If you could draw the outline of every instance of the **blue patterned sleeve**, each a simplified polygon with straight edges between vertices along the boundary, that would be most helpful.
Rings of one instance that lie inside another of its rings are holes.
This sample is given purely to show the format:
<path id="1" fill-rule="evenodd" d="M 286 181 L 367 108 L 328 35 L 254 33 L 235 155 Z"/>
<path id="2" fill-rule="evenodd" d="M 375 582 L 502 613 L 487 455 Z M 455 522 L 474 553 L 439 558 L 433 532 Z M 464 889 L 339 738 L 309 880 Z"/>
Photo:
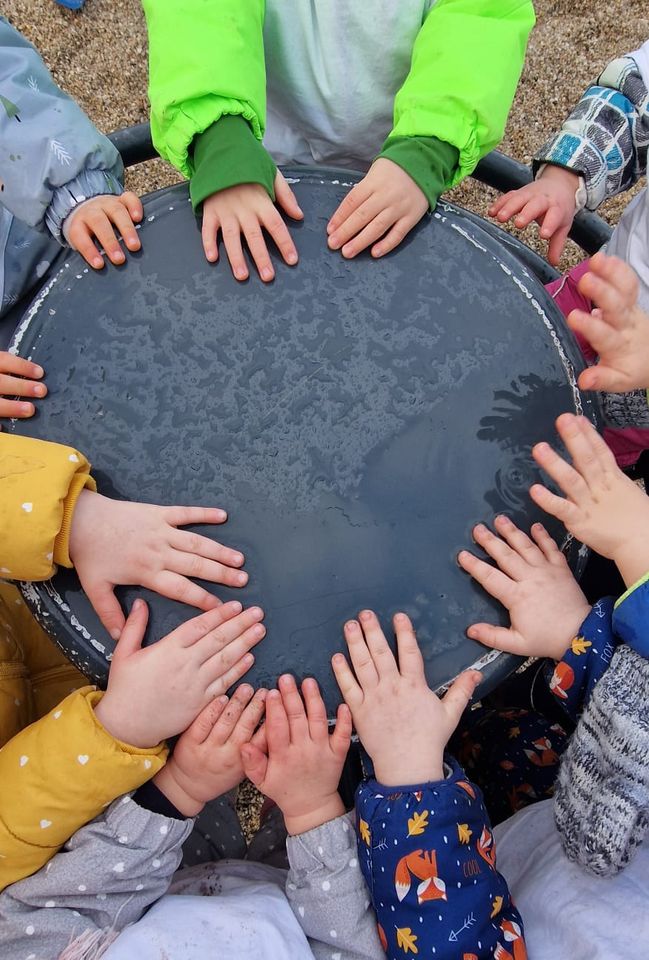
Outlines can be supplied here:
<path id="1" fill-rule="evenodd" d="M 534 158 L 535 171 L 541 164 L 548 163 L 570 168 L 584 177 L 587 197 L 585 206 L 593 211 L 606 199 L 629 189 L 646 171 L 649 140 L 649 95 L 638 65 L 631 55 L 610 62 L 595 84 L 587 90 L 557 135 L 548 140 Z"/>
<path id="2" fill-rule="evenodd" d="M 608 668 L 614 651 L 619 642 L 613 631 L 613 598 L 605 598 L 594 605 L 563 659 L 557 663 L 549 679 L 550 690 L 561 703 L 565 710 L 575 721 L 583 710 L 596 684 Z"/>
<path id="3" fill-rule="evenodd" d="M 488 957 L 502 958 L 525 956 L 523 923 L 511 900 L 505 879 L 497 872 L 495 844 L 480 790 L 468 780 L 456 760 L 446 757 L 446 780 L 416 786 L 384 787 L 375 780 L 364 781 L 357 790 L 356 807 L 359 859 L 377 917 L 380 940 L 389 960 L 402 960 L 406 954 L 452 960 L 465 956 L 481 960 Z"/>
<path id="4" fill-rule="evenodd" d="M 0 16 L 0 178 L 2 189 L 2 203 L 17 219 L 39 230 L 46 229 L 62 243 L 61 229 L 66 218 L 76 205 L 99 194 L 122 194 L 123 162 L 114 145 L 95 128 L 78 104 L 58 87 L 35 48 L 4 18 Z"/>

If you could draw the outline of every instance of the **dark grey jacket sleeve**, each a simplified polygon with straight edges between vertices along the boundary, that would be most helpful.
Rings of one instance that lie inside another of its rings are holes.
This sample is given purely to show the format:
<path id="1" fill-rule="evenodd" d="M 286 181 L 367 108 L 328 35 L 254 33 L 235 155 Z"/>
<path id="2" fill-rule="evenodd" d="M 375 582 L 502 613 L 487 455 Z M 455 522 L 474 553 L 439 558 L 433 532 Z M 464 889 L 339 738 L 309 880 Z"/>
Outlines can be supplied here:
<path id="1" fill-rule="evenodd" d="M 355 832 L 350 815 L 344 815 L 304 834 L 287 838 L 287 850 L 290 867 L 286 885 L 286 893 L 294 913 L 304 932 L 316 960 L 386 960 L 379 940 L 375 914 L 370 901 L 370 896 L 359 865 Z"/>
<path id="2" fill-rule="evenodd" d="M 37 873 L 6 888 L 0 895 L 0 958 L 33 956 L 55 960 L 72 943 L 75 948 L 74 956 L 100 956 L 101 949 L 127 925 L 139 919 L 147 908 L 165 893 L 181 860 L 182 844 L 192 829 L 193 821 L 172 819 L 146 810 L 126 796 L 114 801 L 105 813 L 77 832 L 60 852 Z"/>
<path id="3" fill-rule="evenodd" d="M 97 195 L 122 193 L 123 166 L 119 153 L 107 138 L 96 129 L 78 105 L 58 87 L 34 47 L 4 19 L 0 18 L 0 202 L 17 218 L 34 228 L 47 229 L 56 239 L 61 240 L 61 228 L 66 217 L 78 203 Z"/>

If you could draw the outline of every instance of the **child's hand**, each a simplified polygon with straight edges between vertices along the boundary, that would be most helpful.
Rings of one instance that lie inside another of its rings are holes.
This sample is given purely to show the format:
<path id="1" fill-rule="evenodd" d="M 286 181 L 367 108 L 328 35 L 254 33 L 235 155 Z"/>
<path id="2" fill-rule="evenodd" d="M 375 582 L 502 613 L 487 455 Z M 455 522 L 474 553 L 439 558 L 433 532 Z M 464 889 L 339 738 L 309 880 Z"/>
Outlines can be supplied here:
<path id="1" fill-rule="evenodd" d="M 263 715 L 267 691 L 263 689 L 255 691 L 249 684 L 243 684 L 237 688 L 229 702 L 226 695 L 221 696 L 208 705 L 180 737 L 167 764 L 154 778 L 156 785 L 185 817 L 195 817 L 207 802 L 223 795 L 241 782 L 244 776 L 240 747 L 252 740 Z"/>
<path id="2" fill-rule="evenodd" d="M 35 413 L 34 403 L 7 399 L 9 397 L 32 397 L 43 398 L 47 393 L 47 387 L 40 381 L 44 374 L 43 369 L 37 364 L 4 351 L 0 351 L 0 418 L 29 418 Z"/>
<path id="3" fill-rule="evenodd" d="M 567 318 L 569 326 L 576 332 L 582 334 L 599 355 L 598 362 L 581 373 L 578 382 L 581 389 L 614 392 L 623 392 L 649 388 L 649 315 L 638 306 L 638 279 L 633 269 L 621 260 L 600 252 L 590 259 L 590 272 L 583 275 L 578 285 L 580 292 L 593 301 L 597 308 L 591 313 L 574 309 Z"/>
<path id="4" fill-rule="evenodd" d="M 220 603 L 216 597 L 187 578 L 192 577 L 241 588 L 248 582 L 248 575 L 239 569 L 244 562 L 242 554 L 206 537 L 176 529 L 187 524 L 219 524 L 225 522 L 227 515 L 224 510 L 199 507 L 167 507 L 113 500 L 84 489 L 79 497 L 72 518 L 69 551 L 81 583 L 100 619 L 112 637 L 116 640 L 124 624 L 124 615 L 113 590 L 116 585 L 139 585 L 178 601 L 209 611 Z"/>
<path id="5" fill-rule="evenodd" d="M 341 248 L 344 258 L 352 258 L 372 244 L 371 255 L 377 259 L 397 247 L 428 210 L 429 206 L 427 198 L 411 177 L 399 166 L 387 158 L 378 158 L 363 179 L 351 189 L 331 218 L 327 227 L 329 248 L 336 250 Z"/>
<path id="6" fill-rule="evenodd" d="M 105 728 L 117 739 L 139 748 L 151 748 L 163 740 L 184 731 L 210 702 L 223 694 L 249 670 L 255 658 L 249 650 L 263 638 L 266 628 L 260 623 L 264 612 L 256 606 L 241 612 L 241 604 L 232 601 L 188 621 L 159 641 L 145 648 L 141 646 L 148 618 L 148 609 L 143 600 L 136 600 L 113 655 L 106 694 L 95 708 L 96 715 Z"/>
<path id="7" fill-rule="evenodd" d="M 562 658 L 590 610 L 590 606 L 570 570 L 563 554 L 541 524 L 534 524 L 531 530 L 533 541 L 508 518 L 501 516 L 494 519 L 499 538 L 481 524 L 473 529 L 474 539 L 496 563 L 495 567 L 464 550 L 458 555 L 458 562 L 491 596 L 500 601 L 510 614 L 511 626 L 507 628 L 484 623 L 473 624 L 466 630 L 469 637 L 488 646 L 526 657 L 533 656 L 551 657 L 558 661 Z"/>
<path id="8" fill-rule="evenodd" d="M 359 616 L 360 623 L 349 620 L 344 630 L 354 674 L 342 654 L 336 654 L 331 661 L 342 694 L 352 713 L 354 725 L 364 747 L 373 761 L 376 779 L 386 786 L 409 785 L 442 779 L 444 749 L 481 678 L 479 671 L 467 671 L 458 677 L 441 701 L 431 690 L 426 682 L 423 659 L 409 618 L 403 613 L 396 614 L 393 621 L 396 633 L 399 664 L 395 661 L 376 616 L 372 611 L 363 611 Z"/>
<path id="9" fill-rule="evenodd" d="M 96 269 L 104 268 L 104 260 L 97 248 L 95 241 L 103 248 L 110 261 L 116 265 L 124 263 L 126 258 L 115 233 L 121 234 L 123 240 L 130 251 L 140 250 L 141 244 L 133 223 L 141 221 L 144 209 L 138 196 L 131 192 L 125 192 L 119 196 L 109 195 L 101 195 L 84 202 L 69 214 L 64 224 L 64 234 L 70 246 L 79 252 L 90 266 Z"/>
<path id="10" fill-rule="evenodd" d="M 573 461 L 572 467 L 546 443 L 540 443 L 533 448 L 534 459 L 566 495 L 566 499 L 551 493 L 544 485 L 534 484 L 530 490 L 531 497 L 543 510 L 559 519 L 575 537 L 603 556 L 613 560 L 626 584 L 630 586 L 649 571 L 649 499 L 642 489 L 620 470 L 610 449 L 587 418 L 564 413 L 557 420 L 557 429 Z"/>
<path id="11" fill-rule="evenodd" d="M 277 803 L 283 814 L 287 831 L 292 835 L 304 833 L 343 814 L 345 810 L 338 792 L 338 785 L 351 739 L 351 719 L 348 708 L 343 705 L 339 706 L 335 731 L 329 736 L 327 715 L 316 681 L 308 678 L 302 684 L 303 702 L 292 676 L 284 675 L 278 681 L 279 690 L 270 690 L 266 700 L 266 718 L 264 727 L 267 744 L 267 754 L 255 743 L 245 744 L 241 749 L 245 774 L 258 789 Z"/>
<path id="12" fill-rule="evenodd" d="M 540 235 L 542 239 L 549 240 L 548 261 L 555 266 L 559 263 L 576 211 L 575 195 L 579 185 L 579 175 L 565 168 L 548 164 L 540 177 L 536 180 L 516 190 L 510 191 L 499 198 L 490 206 L 488 212 L 491 217 L 497 218 L 500 223 L 505 223 L 515 217 L 515 226 L 520 229 L 525 228 L 534 220 L 540 225 Z"/>
<path id="13" fill-rule="evenodd" d="M 297 264 L 298 254 L 285 222 L 263 186 L 253 183 L 245 183 L 216 192 L 203 203 L 202 236 L 204 252 L 209 262 L 218 261 L 218 233 L 220 229 L 233 276 L 240 281 L 248 278 L 249 272 L 242 248 L 241 235 L 245 237 L 251 255 L 263 281 L 270 282 L 275 275 L 262 228 L 270 234 L 286 263 L 292 265 Z M 304 219 L 292 189 L 278 170 L 274 185 L 277 204 L 287 215 L 296 220 Z"/>

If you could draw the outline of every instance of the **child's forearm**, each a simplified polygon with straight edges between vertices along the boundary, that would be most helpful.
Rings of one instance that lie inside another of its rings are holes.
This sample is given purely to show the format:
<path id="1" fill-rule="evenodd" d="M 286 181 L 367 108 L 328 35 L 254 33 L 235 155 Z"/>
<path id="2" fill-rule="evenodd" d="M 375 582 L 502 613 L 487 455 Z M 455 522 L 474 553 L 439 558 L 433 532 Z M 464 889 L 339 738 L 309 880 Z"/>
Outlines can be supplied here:
<path id="1" fill-rule="evenodd" d="M 182 844 L 192 829 L 192 821 L 178 820 L 152 813 L 125 796 L 117 800 L 98 818 L 77 832 L 62 851 L 53 858 L 47 868 L 7 888 L 0 896 L 0 955 L 10 957 L 27 955 L 27 950 L 38 956 L 56 957 L 79 937 L 82 944 L 104 945 L 125 926 L 138 920 L 147 907 L 165 893 L 181 858 Z"/>
<path id="2" fill-rule="evenodd" d="M 63 221 L 79 200 L 100 194 L 121 193 L 122 163 L 119 153 L 106 137 L 100 134 L 79 106 L 58 88 L 38 53 L 5 19 L 0 18 L 0 87 L 5 95 L 0 100 L 0 137 L 3 153 L 21 156 L 20 162 L 3 163 L 2 176 L 3 185 L 2 203 L 19 219 L 31 226 L 42 229 L 46 225 L 55 238 L 60 239 Z"/>
<path id="3" fill-rule="evenodd" d="M 516 941 L 523 945 L 522 922 L 511 901 L 505 880 L 496 870 L 495 845 L 480 791 L 465 778 L 462 769 L 452 760 L 445 780 L 419 786 L 384 788 L 375 781 L 364 782 L 357 793 L 358 846 L 361 866 L 372 895 L 384 948 L 388 957 L 401 957 L 406 950 L 429 956 L 435 946 L 435 957 L 453 960 L 465 954 L 483 958 L 492 957 L 498 945 L 511 951 Z"/>
<path id="4" fill-rule="evenodd" d="M 338 954 L 341 960 L 381 960 L 384 956 L 376 931 L 376 918 L 370 902 L 370 897 L 359 867 L 354 828 L 352 818 L 345 814 L 303 834 L 288 837 L 287 846 L 290 868 L 287 880 L 286 893 L 294 913 L 309 940 L 312 951 L 317 960 L 330 960 L 332 954 Z"/>

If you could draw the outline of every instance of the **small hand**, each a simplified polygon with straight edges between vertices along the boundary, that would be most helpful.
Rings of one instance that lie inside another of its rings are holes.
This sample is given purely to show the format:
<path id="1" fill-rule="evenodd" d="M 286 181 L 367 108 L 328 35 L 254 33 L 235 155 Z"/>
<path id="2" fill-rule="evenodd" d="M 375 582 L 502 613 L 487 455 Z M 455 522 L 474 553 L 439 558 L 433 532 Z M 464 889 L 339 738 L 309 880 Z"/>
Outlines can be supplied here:
<path id="1" fill-rule="evenodd" d="M 130 251 L 137 251 L 142 247 L 134 223 L 142 220 L 143 210 L 139 197 L 131 192 L 125 192 L 119 196 L 109 195 L 102 195 L 84 202 L 69 214 L 64 224 L 64 232 L 69 245 L 80 253 L 89 265 L 96 269 L 104 268 L 104 260 L 97 248 L 95 241 L 103 248 L 110 261 L 116 265 L 124 263 L 126 258 L 117 238 L 116 233 L 121 235 L 124 242 Z"/>
<path id="2" fill-rule="evenodd" d="M 599 355 L 598 362 L 581 373 L 578 384 L 581 389 L 614 392 L 623 392 L 649 388 L 649 315 L 638 306 L 638 279 L 633 269 L 621 260 L 600 252 L 591 258 L 589 272 L 583 275 L 578 284 L 579 291 L 597 306 L 592 313 L 574 309 L 567 318 L 569 326 L 576 332 L 582 334 Z"/>
<path id="3" fill-rule="evenodd" d="M 34 403 L 9 399 L 9 397 L 30 397 L 43 398 L 47 393 L 47 388 L 44 383 L 39 382 L 44 375 L 42 367 L 30 361 L 4 351 L 0 351 L 0 418 L 29 418 L 35 413 Z"/>
<path id="4" fill-rule="evenodd" d="M 399 166 L 386 158 L 378 158 L 363 179 L 351 189 L 331 218 L 327 227 L 329 248 L 336 250 L 341 248 L 344 258 L 352 258 L 372 244 L 371 255 L 376 258 L 383 256 L 398 246 L 410 231 L 421 219 L 429 208 L 427 198 L 411 177 Z"/>
<path id="5" fill-rule="evenodd" d="M 244 776 L 240 747 L 252 740 L 263 716 L 267 691 L 263 689 L 255 691 L 249 684 L 241 684 L 230 699 L 225 694 L 207 705 L 179 739 L 167 764 L 154 778 L 156 785 L 181 813 L 188 817 L 196 816 L 206 803 L 226 793 L 241 782 Z"/>
<path id="6" fill-rule="evenodd" d="M 198 507 L 167 507 L 113 500 L 89 491 L 81 491 L 73 515 L 69 546 L 70 556 L 82 585 L 99 617 L 113 639 L 117 639 L 124 624 L 124 615 L 114 592 L 115 585 L 139 585 L 175 600 L 206 610 L 214 609 L 221 601 L 187 578 L 193 577 L 234 587 L 246 586 L 248 575 L 239 569 L 245 561 L 242 554 L 206 537 L 176 529 L 187 524 L 219 524 L 225 522 L 227 515 L 224 510 Z"/>
<path id="7" fill-rule="evenodd" d="M 202 236 L 204 252 L 209 262 L 218 261 L 218 233 L 220 229 L 232 272 L 237 280 L 248 279 L 249 271 L 243 253 L 241 235 L 245 237 L 251 255 L 263 281 L 268 282 L 274 278 L 275 274 L 263 232 L 263 228 L 270 234 L 286 263 L 292 266 L 298 262 L 298 254 L 285 222 L 263 186 L 253 183 L 245 183 L 219 191 L 203 202 Z M 275 178 L 275 194 L 277 204 L 287 215 L 296 220 L 304 218 L 293 192 L 282 174 L 278 171 Z"/>
<path id="8" fill-rule="evenodd" d="M 557 484 L 565 495 L 565 499 L 556 495 L 540 484 L 534 484 L 530 490 L 531 498 L 545 511 L 560 520 L 576 538 L 616 564 L 628 587 L 649 571 L 649 499 L 642 489 L 620 470 L 610 449 L 587 419 L 564 413 L 557 419 L 557 430 L 573 461 L 572 467 L 546 443 L 540 443 L 533 448 L 534 459 Z"/>
<path id="9" fill-rule="evenodd" d="M 548 165 L 538 179 L 516 190 L 510 191 L 497 199 L 488 210 L 489 215 L 504 223 L 515 217 L 514 223 L 517 228 L 522 229 L 526 227 L 534 220 L 541 226 L 540 235 L 542 239 L 549 240 L 548 261 L 554 265 L 559 263 L 576 211 L 575 195 L 579 184 L 579 175 L 565 168 L 552 165 Z"/>
<path id="10" fill-rule="evenodd" d="M 110 668 L 107 691 L 95 708 L 96 715 L 105 728 L 117 739 L 140 748 L 149 748 L 185 730 L 211 701 L 222 695 L 248 671 L 255 660 L 250 650 L 265 636 L 265 627 L 260 623 L 264 611 L 256 607 L 242 611 L 240 603 L 232 601 L 188 621 L 159 641 L 145 648 L 141 647 L 148 618 L 148 610 L 145 601 L 136 600 L 114 653 Z"/>
<path id="11" fill-rule="evenodd" d="M 258 789 L 276 802 L 283 814 L 288 833 L 292 835 L 304 833 L 343 814 L 345 810 L 338 792 L 338 785 L 351 739 L 351 719 L 348 708 L 343 705 L 339 706 L 335 731 L 330 735 L 325 707 L 315 679 L 306 679 L 302 685 L 303 702 L 292 676 L 285 675 L 279 678 L 279 690 L 269 690 L 266 702 L 266 717 L 264 728 L 267 745 L 266 754 L 260 745 L 253 743 L 245 744 L 241 750 L 245 774 Z"/>
<path id="12" fill-rule="evenodd" d="M 442 700 L 433 693 L 426 682 L 423 659 L 409 618 L 403 613 L 396 614 L 393 621 L 397 639 L 398 666 L 373 611 L 362 611 L 358 621 L 348 621 L 344 630 L 353 672 L 343 654 L 333 655 L 332 666 L 341 692 L 352 713 L 353 722 L 363 746 L 372 759 L 377 780 L 386 786 L 409 785 L 442 779 L 444 749 L 481 678 L 478 671 L 467 671 L 458 677 Z"/>
<path id="13" fill-rule="evenodd" d="M 466 630 L 469 637 L 488 646 L 526 657 L 537 656 L 561 659 L 590 610 L 590 606 L 570 570 L 563 554 L 541 524 L 536 524 L 531 528 L 532 540 L 508 518 L 499 515 L 494 522 L 499 536 L 495 536 L 484 524 L 476 526 L 473 532 L 476 543 L 496 562 L 496 567 L 463 550 L 458 556 L 458 562 L 490 595 L 501 602 L 510 613 L 511 626 L 507 628 L 485 623 L 474 624 Z"/>

